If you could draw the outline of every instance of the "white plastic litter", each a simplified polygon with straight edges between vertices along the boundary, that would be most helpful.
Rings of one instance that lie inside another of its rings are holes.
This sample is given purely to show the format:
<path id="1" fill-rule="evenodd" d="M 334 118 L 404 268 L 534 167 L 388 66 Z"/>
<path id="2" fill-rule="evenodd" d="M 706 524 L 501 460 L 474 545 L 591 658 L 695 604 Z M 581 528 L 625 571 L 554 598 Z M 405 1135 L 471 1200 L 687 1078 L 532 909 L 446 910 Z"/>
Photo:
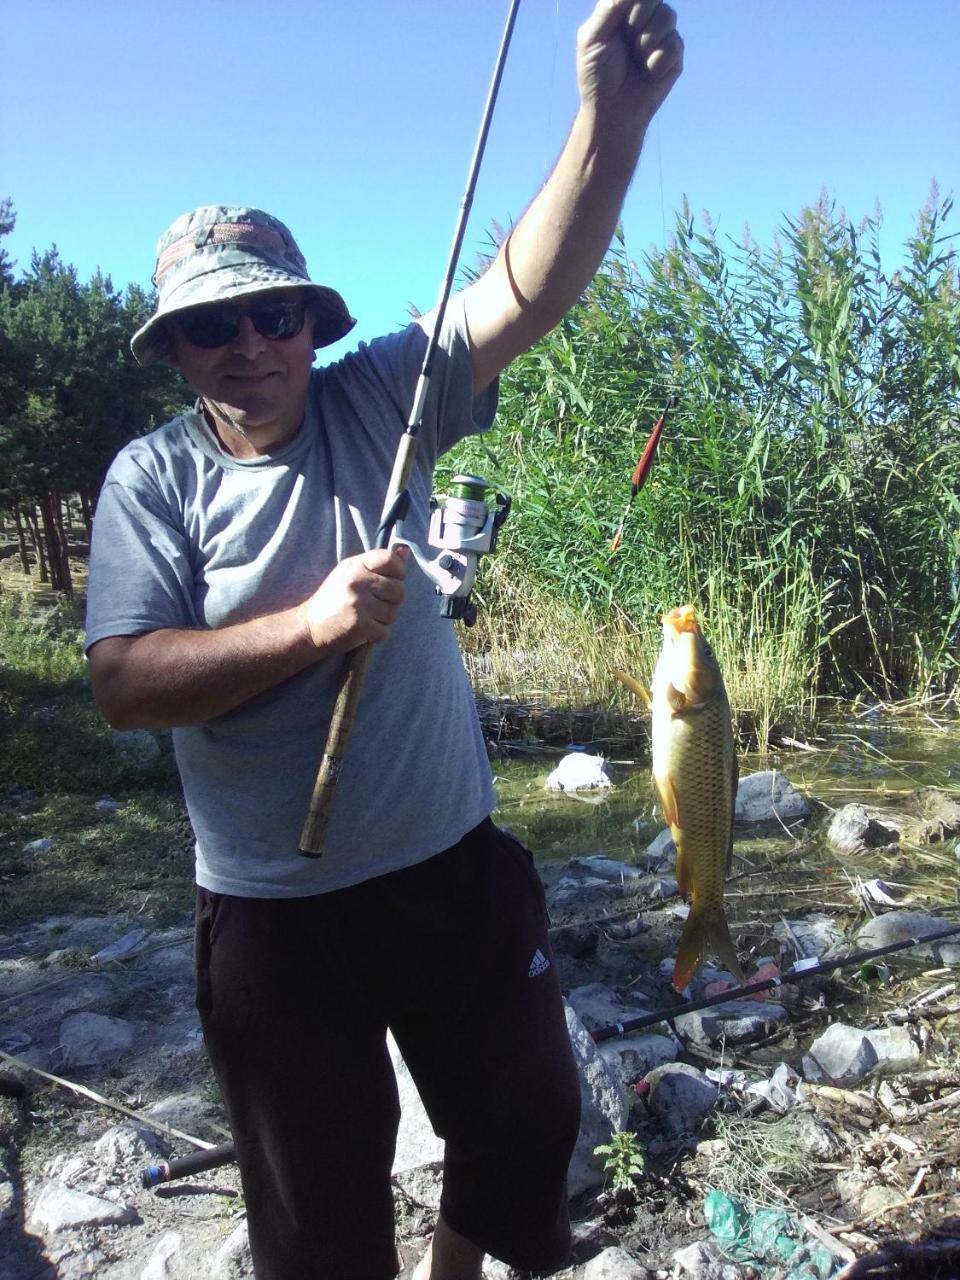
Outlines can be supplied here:
<path id="1" fill-rule="evenodd" d="M 590 755 L 580 752 L 572 752 L 563 757 L 557 766 L 548 777 L 545 784 L 546 790 L 559 791 L 569 791 L 590 790 L 612 787 L 612 782 L 606 771 L 606 762 L 603 757 Z"/>

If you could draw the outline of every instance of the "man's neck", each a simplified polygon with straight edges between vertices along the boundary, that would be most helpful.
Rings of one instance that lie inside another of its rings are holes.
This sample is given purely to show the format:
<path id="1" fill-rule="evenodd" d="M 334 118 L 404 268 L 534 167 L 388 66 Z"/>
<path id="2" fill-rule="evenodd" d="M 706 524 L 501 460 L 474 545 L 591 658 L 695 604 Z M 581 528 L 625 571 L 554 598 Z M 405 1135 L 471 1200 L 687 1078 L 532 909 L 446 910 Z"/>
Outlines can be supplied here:
<path id="1" fill-rule="evenodd" d="M 290 442 L 299 431 L 303 423 L 303 418 L 297 423 L 287 428 L 282 425 L 245 428 L 236 421 L 225 406 L 218 402 L 202 399 L 200 405 L 203 418 L 223 452 L 239 459 L 248 459 L 265 456 L 276 452 Z"/>

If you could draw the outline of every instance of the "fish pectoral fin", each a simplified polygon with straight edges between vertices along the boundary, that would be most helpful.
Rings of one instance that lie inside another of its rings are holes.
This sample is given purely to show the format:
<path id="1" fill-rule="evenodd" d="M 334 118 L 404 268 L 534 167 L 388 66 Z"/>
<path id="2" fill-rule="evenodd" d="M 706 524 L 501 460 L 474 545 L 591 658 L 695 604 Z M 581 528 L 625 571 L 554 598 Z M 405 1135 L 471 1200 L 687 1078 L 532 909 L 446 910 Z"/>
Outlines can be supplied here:
<path id="1" fill-rule="evenodd" d="M 672 828 L 679 827 L 679 808 L 675 791 L 669 775 L 658 775 L 654 774 L 654 781 L 660 800 L 664 818 L 667 824 Z"/>
<path id="2" fill-rule="evenodd" d="M 668 683 L 665 692 L 666 701 L 673 715 L 681 714 L 688 709 L 687 700 L 686 696 L 683 691 L 676 688 L 672 683 Z"/>
<path id="3" fill-rule="evenodd" d="M 702 701 L 691 701 L 687 694 L 673 685 L 668 683 L 666 690 L 666 699 L 673 717 L 693 714 L 704 709 L 706 703 Z"/>
<path id="4" fill-rule="evenodd" d="M 642 700 L 648 709 L 652 707 L 652 700 L 649 691 L 639 682 L 627 673 L 619 669 L 611 669 L 610 674 Z"/>

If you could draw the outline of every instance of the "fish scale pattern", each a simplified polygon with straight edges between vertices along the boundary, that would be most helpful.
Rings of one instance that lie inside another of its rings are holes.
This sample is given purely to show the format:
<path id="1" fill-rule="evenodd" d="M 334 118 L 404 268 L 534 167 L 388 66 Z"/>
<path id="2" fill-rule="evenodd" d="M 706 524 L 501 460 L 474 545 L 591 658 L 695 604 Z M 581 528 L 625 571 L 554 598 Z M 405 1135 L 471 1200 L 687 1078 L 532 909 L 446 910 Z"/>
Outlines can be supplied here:
<path id="1" fill-rule="evenodd" d="M 677 796 L 684 858 L 689 873 L 696 865 L 695 884 L 697 903 L 710 908 L 719 906 L 722 900 L 733 803 L 731 773 L 733 762 L 733 739 L 728 702 L 721 685 L 719 695 L 712 696 L 702 710 L 674 717 L 670 770 Z"/>

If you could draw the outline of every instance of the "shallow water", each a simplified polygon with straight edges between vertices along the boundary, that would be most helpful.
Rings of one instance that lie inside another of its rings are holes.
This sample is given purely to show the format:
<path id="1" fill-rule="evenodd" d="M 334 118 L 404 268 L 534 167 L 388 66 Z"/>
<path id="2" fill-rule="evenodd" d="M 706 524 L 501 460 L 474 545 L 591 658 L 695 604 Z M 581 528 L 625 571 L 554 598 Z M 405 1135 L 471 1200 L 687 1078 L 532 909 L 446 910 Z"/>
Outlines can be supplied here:
<path id="1" fill-rule="evenodd" d="M 809 742 L 817 751 L 788 750 L 740 756 L 741 776 L 763 769 L 777 768 L 804 793 L 833 807 L 859 802 L 875 806 L 895 805 L 921 787 L 960 788 L 960 719 L 899 714 L 879 709 L 867 713 L 835 716 L 822 720 L 817 735 Z M 607 765 L 615 786 L 605 792 L 578 795 L 545 791 L 545 779 L 560 759 L 560 754 L 496 759 L 492 765 L 499 803 L 495 817 L 528 845 L 540 862 L 562 861 L 576 855 L 600 853 L 629 860 L 641 853 L 662 827 L 647 758 L 615 758 Z"/>

